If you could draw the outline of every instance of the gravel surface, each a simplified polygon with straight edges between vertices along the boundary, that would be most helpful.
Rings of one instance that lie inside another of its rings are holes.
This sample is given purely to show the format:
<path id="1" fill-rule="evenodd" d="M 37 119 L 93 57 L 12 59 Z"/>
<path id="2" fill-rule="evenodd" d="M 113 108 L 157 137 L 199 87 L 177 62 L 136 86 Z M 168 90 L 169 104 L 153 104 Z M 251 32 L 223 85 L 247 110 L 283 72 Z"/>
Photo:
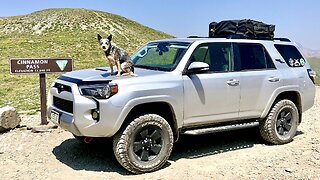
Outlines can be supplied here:
<path id="1" fill-rule="evenodd" d="M 160 171 L 139 175 L 132 175 L 122 168 L 115 159 L 111 148 L 110 143 L 99 143 L 88 146 L 80 143 L 69 133 L 59 128 L 53 128 L 49 123 L 49 130 L 42 133 L 33 133 L 30 129 L 40 123 L 40 115 L 28 116 L 22 115 L 21 127 L 0 135 L 0 155 L 1 179 L 124 179 L 233 179 L 237 178 L 244 179 L 320 179 L 320 90 L 318 86 L 316 100 L 314 107 L 304 113 L 302 123 L 299 127 L 293 142 L 283 145 L 270 145 L 264 142 L 260 136 L 257 128 L 217 133 L 208 135 L 194 136 L 183 136 L 174 146 L 172 154 L 167 164 Z"/>

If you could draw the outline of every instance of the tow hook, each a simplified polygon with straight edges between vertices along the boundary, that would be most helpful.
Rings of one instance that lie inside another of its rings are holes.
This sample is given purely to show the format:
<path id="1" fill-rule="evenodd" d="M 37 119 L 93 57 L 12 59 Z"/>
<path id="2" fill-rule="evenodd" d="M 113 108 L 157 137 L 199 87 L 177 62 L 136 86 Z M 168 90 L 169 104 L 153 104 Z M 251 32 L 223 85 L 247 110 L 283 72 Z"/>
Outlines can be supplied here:
<path id="1" fill-rule="evenodd" d="M 85 137 L 84 140 L 85 143 L 87 144 L 92 143 L 90 142 L 94 139 L 91 137 Z"/>

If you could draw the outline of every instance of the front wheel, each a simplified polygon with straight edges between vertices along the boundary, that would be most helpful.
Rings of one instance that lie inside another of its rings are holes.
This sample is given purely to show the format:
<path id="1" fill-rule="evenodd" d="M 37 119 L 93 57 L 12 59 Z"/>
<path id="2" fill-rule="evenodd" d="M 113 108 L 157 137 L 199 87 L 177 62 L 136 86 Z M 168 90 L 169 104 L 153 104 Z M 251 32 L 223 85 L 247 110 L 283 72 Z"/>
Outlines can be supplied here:
<path id="1" fill-rule="evenodd" d="M 147 114 L 139 117 L 135 119 L 127 126 L 121 131 L 115 135 L 114 139 L 113 148 L 115 156 L 119 163 L 125 168 L 131 172 L 137 174 L 154 171 L 160 168 L 165 164 L 169 157 L 171 153 L 173 145 L 173 134 L 172 130 L 170 126 L 166 120 L 160 116 L 155 114 Z"/>
<path id="2" fill-rule="evenodd" d="M 296 133 L 299 120 L 299 114 L 298 110 L 296 106 L 292 101 L 286 99 L 278 101 L 275 105 L 274 105 L 266 118 L 262 121 L 260 123 L 259 127 L 261 136 L 267 141 L 274 144 L 284 144 L 289 142 L 292 141 L 292 140 Z"/>

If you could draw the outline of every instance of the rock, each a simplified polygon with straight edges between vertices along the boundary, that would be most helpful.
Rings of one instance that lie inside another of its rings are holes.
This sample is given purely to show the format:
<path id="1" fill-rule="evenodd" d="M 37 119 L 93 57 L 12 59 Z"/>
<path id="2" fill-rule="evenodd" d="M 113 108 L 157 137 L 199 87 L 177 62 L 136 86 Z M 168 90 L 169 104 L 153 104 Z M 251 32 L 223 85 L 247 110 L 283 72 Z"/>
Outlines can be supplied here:
<path id="1" fill-rule="evenodd" d="M 56 129 L 59 127 L 56 125 L 52 125 L 48 124 L 50 125 L 43 125 L 31 127 L 30 127 L 29 131 L 31 128 L 31 132 L 36 133 L 43 133 L 52 131 L 49 129 Z"/>
<path id="2" fill-rule="evenodd" d="M 294 171 L 292 169 L 288 168 L 287 169 L 286 167 L 285 172 L 292 173 Z"/>
<path id="3" fill-rule="evenodd" d="M 0 132 L 4 132 L 14 128 L 20 125 L 21 119 L 19 115 L 15 109 L 15 108 L 8 106 L 0 108 Z"/>
<path id="4" fill-rule="evenodd" d="M 31 132 L 36 133 L 42 133 L 49 132 L 49 128 L 44 126 L 36 126 L 38 127 L 33 127 L 31 131 Z"/>

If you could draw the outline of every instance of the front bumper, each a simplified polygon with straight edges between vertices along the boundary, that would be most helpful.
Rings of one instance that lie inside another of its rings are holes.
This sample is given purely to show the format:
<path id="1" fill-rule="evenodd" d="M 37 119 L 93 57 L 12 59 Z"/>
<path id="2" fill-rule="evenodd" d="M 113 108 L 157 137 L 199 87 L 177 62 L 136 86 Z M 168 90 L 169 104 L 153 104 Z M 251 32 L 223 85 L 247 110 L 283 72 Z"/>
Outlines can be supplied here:
<path id="1" fill-rule="evenodd" d="M 72 114 L 69 114 L 62 111 L 52 106 L 51 105 L 48 109 L 49 119 L 55 124 L 61 127 L 61 128 L 66 130 L 78 136 L 81 136 L 81 134 L 77 127 L 76 126 L 74 122 L 74 119 Z M 52 112 L 53 111 L 58 112 L 60 116 L 59 119 L 59 121 L 55 121 L 50 115 Z"/>
<path id="2" fill-rule="evenodd" d="M 115 125 L 119 117 L 117 115 L 121 114 L 122 108 L 114 106 L 109 100 L 100 100 L 98 101 L 81 95 L 78 88 L 77 84 L 72 83 L 70 82 L 59 80 L 54 81 L 67 87 L 71 87 L 66 91 L 62 91 L 55 87 L 51 87 L 48 94 L 48 117 L 53 123 L 77 136 L 104 137 L 109 137 L 113 136 L 116 131 Z M 96 110 L 100 111 L 100 117 L 97 121 L 92 118 L 92 110 Z M 51 113 L 56 112 L 60 115 L 57 121 L 51 118 Z M 57 99 L 59 100 L 57 103 Z"/>

